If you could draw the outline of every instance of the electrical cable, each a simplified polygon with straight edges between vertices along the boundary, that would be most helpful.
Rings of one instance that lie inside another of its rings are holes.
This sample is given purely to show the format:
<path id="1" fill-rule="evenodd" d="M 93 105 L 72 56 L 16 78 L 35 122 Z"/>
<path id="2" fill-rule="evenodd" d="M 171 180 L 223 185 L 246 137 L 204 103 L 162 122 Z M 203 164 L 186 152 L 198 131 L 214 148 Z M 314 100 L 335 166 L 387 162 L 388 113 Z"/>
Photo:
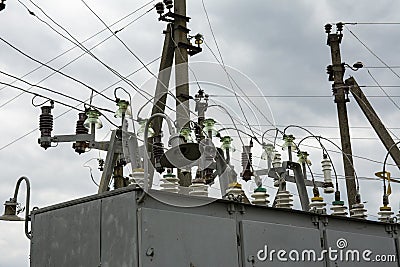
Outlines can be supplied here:
<path id="1" fill-rule="evenodd" d="M 91 7 L 83 0 L 81 0 L 81 1 L 101 22 L 113 35 L 113 36 L 117 38 L 130 53 L 135 57 L 150 74 L 158 80 L 157 76 L 148 68 L 147 67 L 145 63 L 129 48 L 122 39 L 117 36 L 109 27 Z M 155 8 L 153 7 L 152 9 L 147 12 L 149 12 Z M 33 1 L 31 0 L 30 0 L 31 2 Z"/>
<path id="2" fill-rule="evenodd" d="M 105 95 L 101 93 L 97 90 L 83 82 L 69 75 L 57 70 L 50 66 L 38 60 L 27 54 L 15 46 L 4 39 L 5 38 L 0 37 L 0 40 L 18 52 L 31 60 L 48 68 L 55 72 L 56 72 L 78 83 L 91 90 L 92 90 L 98 94 L 111 101 L 114 102 L 114 100 Z"/>
<path id="3" fill-rule="evenodd" d="M 387 68 L 398 78 L 400 79 L 400 75 L 397 73 L 384 61 L 375 53 L 357 36 L 347 27 L 345 25 L 345 27 L 357 41 L 359 41 L 368 51 L 369 52 L 377 59 Z"/>
<path id="4" fill-rule="evenodd" d="M 142 91 L 149 95 L 149 93 L 145 92 L 146 91 L 140 89 L 133 81 L 127 79 L 117 71 L 105 63 L 96 56 L 89 50 L 70 33 L 62 26 L 49 16 L 47 13 L 31 0 L 29 1 L 36 6 L 43 14 L 55 24 L 59 27 L 70 36 L 73 40 L 69 39 L 69 38 L 63 35 L 61 35 L 61 36 L 80 48 L 85 52 L 87 53 L 93 58 L 110 71 L 115 75 L 121 79 L 130 86 L 136 91 L 143 95 L 143 94 L 138 91 Z M 147 69 L 149 69 L 147 67 L 144 63 L 143 67 Z M 147 11 L 145 14 L 149 13 L 154 7 L 152 9 Z M 115 33 L 113 32 L 108 28 L 113 34 L 112 36 L 115 36 Z"/>
<path id="5" fill-rule="evenodd" d="M 113 26 L 134 14 L 145 7 L 155 1 L 151 1 L 146 4 L 142 6 L 125 16 L 110 25 L 109 27 Z M 64 55 L 73 50 L 78 46 L 75 45 L 55 57 L 44 63 L 48 64 Z M 146 13 L 140 16 L 127 24 L 120 29 L 114 32 L 116 32 L 116 33 L 121 31 L 135 22 L 140 18 L 146 14 Z M 0 108 L 13 101 L 25 93 L 23 92 L 21 93 L 0 105 Z M 85 43 L 106 30 L 106 28 L 104 28 L 104 29 L 98 32 L 81 42 Z M 21 78 L 23 78 L 38 70 L 44 66 L 40 65 L 22 76 Z M 60 70 L 64 68 L 72 63 L 87 53 L 82 54 L 60 68 L 57 70 Z M 90 50 L 91 50 L 104 42 L 112 37 L 112 35 L 111 35 L 91 48 Z M 20 1 L 19 1 L 28 11 L 29 14 L 33 13 L 25 4 Z M 55 72 L 53 72 L 53 73 L 47 76 L 40 81 L 37 83 L 39 83 L 45 80 L 55 74 Z M 6 88 L 6 86 L 5 86 L 1 88 L 0 87 L 0 91 Z M 14 81 L 10 83 L 12 84 L 18 80 L 14 80 Z"/>
<path id="6" fill-rule="evenodd" d="M 53 19 L 47 14 L 46 15 L 45 11 L 38 6 L 31 0 L 30 0 L 40 11 L 54 23 L 69 35 L 74 41 L 68 38 L 66 39 L 76 45 L 95 59 L 109 70 L 115 75 L 122 79 L 122 80 L 130 86 L 137 92 L 147 99 L 147 97 L 145 97 L 143 93 L 145 93 L 151 97 L 151 95 L 147 92 L 143 90 L 142 90 L 135 84 L 131 81 L 125 78 L 117 71 L 109 66 L 99 59 L 85 47 L 63 27 Z M 149 71 L 149 70 L 146 65 L 140 59 L 140 61 L 145 69 Z M 178 103 L 183 103 L 173 95 L 172 95 Z M 112 36 L 116 36 L 120 41 L 120 38 L 113 32 L 108 28 L 113 34 Z M 150 72 L 157 80 L 158 81 L 162 83 L 151 71 Z M 145 14 L 149 13 L 154 7 L 152 9 L 148 10 Z M 167 108 L 171 109 L 173 112 L 174 110 L 167 106 Z M 102 21 L 103 25 L 104 23 L 107 28 L 107 25 Z M 62 35 L 62 37 L 64 37 L 65 38 L 66 37 Z M 136 55 L 134 56 L 138 58 Z M 131 52 L 134 54 L 132 51 Z"/>
<path id="7" fill-rule="evenodd" d="M 363 102 L 365 107 L 369 110 L 371 114 L 376 114 L 374 111 L 368 108 L 368 107 L 365 102 L 361 97 L 356 94 L 353 94 L 359 101 Z M 384 126 L 386 130 L 387 129 L 396 139 L 399 139 L 399 137 L 393 133 L 393 132 L 389 130 Z M 349 89 L 351 92 L 353 87 L 351 85 L 349 88 Z M 379 120 L 381 119 L 376 115 L 374 116 Z M 382 124 L 383 126 L 383 123 Z"/>
<path id="8" fill-rule="evenodd" d="M 244 117 L 248 125 L 249 125 L 249 123 L 243 109 L 241 105 L 238 97 L 233 85 L 231 78 L 232 78 L 229 74 L 226 68 L 226 66 L 223 59 L 222 54 L 217 42 L 215 34 L 213 30 L 209 16 L 205 5 L 204 0 L 201 0 L 203 8 L 212 36 L 218 52 L 221 60 L 222 65 L 220 64 L 223 69 L 227 75 L 228 80 L 232 89 L 234 92 L 235 98 Z M 240 87 L 237 87 L 243 92 L 241 93 L 245 93 L 240 89 Z M 253 131 L 250 126 L 249 127 L 251 131 Z M 253 134 L 254 136 L 254 131 Z"/>
<path id="9" fill-rule="evenodd" d="M 53 90 L 49 88 L 38 85 L 35 85 L 22 79 L 7 73 L 0 70 L 0 73 L 7 76 L 15 79 L 22 82 L 27 84 L 31 86 L 32 87 L 37 87 L 37 88 L 45 90 L 52 93 L 57 94 L 75 101 L 81 103 L 81 104 L 85 104 L 87 105 L 84 101 L 57 91 Z M 106 111 L 107 112 L 114 113 L 113 111 L 105 108 L 95 107 L 97 106 L 91 105 L 89 103 L 89 106 L 94 108 L 98 110 Z M 28 90 L 23 90 L 24 93 L 27 93 Z M 9 84 L 7 85 L 13 87 L 13 85 Z"/>
<path id="10" fill-rule="evenodd" d="M 367 70 L 368 73 L 372 79 L 376 84 L 382 91 L 390 101 L 394 104 L 396 108 L 400 110 L 400 106 L 391 98 L 379 83 L 374 77 L 370 71 L 371 70 Z"/>
<path id="11" fill-rule="evenodd" d="M 8 143 L 0 147 L 0 151 L 12 145 L 22 139 L 38 130 L 38 127 L 36 127 L 36 128 L 15 139 Z M 102 90 L 101 93 L 111 88 L 123 80 L 118 80 Z M 74 109 L 70 109 L 60 114 L 53 119 L 55 120 L 63 116 L 68 113 Z M 137 69 L 126 76 L 129 77 L 143 69 L 145 69 L 142 67 L 138 69 Z M 147 65 L 149 65 L 157 61 L 160 57 L 157 58 L 149 62 Z M 97 94 L 93 96 L 97 96 Z"/>
<path id="12" fill-rule="evenodd" d="M 206 46 L 210 51 L 216 60 L 218 64 L 222 67 L 226 74 L 230 77 L 235 84 L 237 88 L 241 91 L 243 95 L 240 97 L 245 97 L 256 109 L 261 115 L 268 122 L 273 126 L 275 126 L 275 121 L 274 123 L 269 120 L 259 108 L 258 106 L 253 103 L 250 99 L 244 92 L 243 90 L 236 81 L 222 66 L 221 63 L 218 58 L 207 43 L 207 42 L 203 41 Z M 273 120 L 274 120 L 272 110 L 267 100 L 267 104 Z M 257 85 L 253 82 L 252 83 L 259 89 Z M 236 95 L 233 96 L 231 96 L 236 98 L 237 93 Z"/>

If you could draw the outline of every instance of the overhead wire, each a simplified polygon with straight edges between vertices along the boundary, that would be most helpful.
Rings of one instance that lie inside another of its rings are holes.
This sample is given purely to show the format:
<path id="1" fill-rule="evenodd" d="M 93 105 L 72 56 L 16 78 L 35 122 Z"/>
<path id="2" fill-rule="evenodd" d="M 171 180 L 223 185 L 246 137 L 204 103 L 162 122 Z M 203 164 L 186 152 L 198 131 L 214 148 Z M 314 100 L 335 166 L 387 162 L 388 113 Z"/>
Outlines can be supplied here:
<path id="1" fill-rule="evenodd" d="M 62 26 L 49 16 L 47 13 L 31 0 L 30 0 L 40 11 L 54 23 L 70 36 L 73 40 L 72 40 L 64 35 L 60 35 L 66 39 L 80 48 L 85 52 L 91 56 L 115 75 L 130 86 L 131 87 L 137 92 L 145 98 L 147 99 L 149 98 L 144 95 L 146 94 L 150 96 L 151 97 L 149 93 L 144 90 L 143 90 L 132 81 L 126 78 L 119 73 L 119 72 L 112 68 L 102 61 L 97 57 L 81 43 L 70 33 Z M 147 70 L 149 70 L 146 65 L 142 61 L 140 62 L 144 64 L 143 67 Z M 145 14 L 149 13 L 154 7 L 152 9 L 148 10 Z M 180 102 L 173 94 L 172 96 L 179 102 Z M 167 106 L 167 108 L 173 111 L 175 111 L 173 109 Z M 158 81 L 158 78 L 153 74 L 153 75 Z M 115 36 L 114 32 L 111 32 L 114 34 L 111 36 Z M 110 31 L 112 30 L 108 28 Z"/>
<path id="2" fill-rule="evenodd" d="M 22 139 L 38 130 L 38 127 L 35 128 L 30 131 L 17 138 L 6 144 L 1 147 L 0 146 L 0 151 L 12 145 Z M 118 80 L 102 90 L 101 93 L 111 88 L 123 80 Z M 55 120 L 63 116 L 71 111 L 73 109 L 70 109 L 56 116 L 54 119 Z M 133 75 L 143 69 L 145 69 L 142 67 L 138 69 L 127 75 L 127 77 L 129 77 Z M 157 61 L 160 57 L 157 58 L 146 64 L 149 65 Z M 96 96 L 98 95 L 94 95 L 94 97 Z M 88 100 L 87 98 L 86 102 Z"/>
<path id="3" fill-rule="evenodd" d="M 22 79 L 8 73 L 4 72 L 0 70 L 0 73 L 7 76 L 15 79 L 22 82 L 27 84 L 31 86 L 31 87 L 35 87 L 52 93 L 57 94 L 69 99 L 73 100 L 82 104 L 86 104 L 85 102 L 81 100 L 76 98 L 69 95 L 67 95 L 58 91 L 53 90 L 49 88 L 38 85 L 36 85 Z M 94 108 L 98 110 L 106 111 L 107 112 L 114 113 L 114 111 L 104 108 L 99 107 L 89 104 L 89 106 Z M 23 90 L 24 93 L 27 93 L 28 90 Z M 14 86 L 10 84 L 8 86 L 12 87 Z M 35 93 L 31 92 L 33 93 L 31 94 L 37 94 Z M 7 83 L 2 83 L 5 84 Z"/>
<path id="4" fill-rule="evenodd" d="M 113 26 L 134 14 L 150 4 L 155 1 L 151 1 L 133 11 L 111 24 L 109 27 Z M 61 57 L 69 52 L 73 50 L 78 47 L 75 44 L 74 46 L 66 50 L 60 54 L 45 62 L 46 65 Z M 121 31 L 135 22 L 147 13 L 144 13 L 115 32 L 119 32 Z M 0 105 L 0 108 L 10 103 L 25 93 L 23 92 L 8 100 Z M 92 39 L 106 30 L 105 28 L 85 39 L 82 43 L 84 43 Z M 42 64 L 22 76 L 21 78 L 25 77 L 44 67 Z M 74 59 L 61 67 L 57 70 L 60 70 L 71 64 L 75 61 L 87 53 L 84 53 Z M 112 37 L 111 35 L 100 42 L 93 46 L 90 50 L 98 46 L 104 42 Z M 20 3 L 27 9 L 29 14 L 33 13 L 24 3 L 19 0 L 19 4 Z M 39 83 L 45 80 L 55 74 L 57 72 L 53 72 L 53 73 L 47 76 L 38 82 Z M 8 86 L 3 86 L 5 87 L 0 88 L 0 91 L 6 88 Z M 16 80 L 10 83 L 12 84 L 18 80 Z"/>
<path id="5" fill-rule="evenodd" d="M 367 49 L 368 53 L 369 52 L 377 59 L 387 68 L 398 78 L 400 79 L 400 75 L 396 72 L 381 58 L 374 52 L 373 52 L 371 48 L 370 48 L 352 31 L 346 26 L 345 27 L 358 42 Z"/>
<path id="6" fill-rule="evenodd" d="M 204 0 L 201 0 L 203 8 L 209 27 L 215 44 L 220 57 L 220 58 L 222 65 L 220 64 L 224 71 L 227 75 L 228 81 L 231 87 L 234 92 L 235 98 L 243 115 L 246 122 L 249 125 L 249 123 L 245 114 L 233 85 L 231 78 L 232 80 L 232 78 L 227 71 L 225 63 L 223 59 L 222 54 L 217 41 L 212 25 L 204 2 Z M 254 136 L 254 134 L 253 129 L 249 126 L 250 130 L 252 131 Z M 243 90 L 242 90 L 238 87 L 242 92 L 244 94 Z M 220 63 L 219 60 L 218 63 Z"/>
<path id="7" fill-rule="evenodd" d="M 60 35 L 64 38 L 77 46 L 87 53 L 107 69 L 115 75 L 120 78 L 137 92 L 142 91 L 148 94 L 150 94 L 149 93 L 142 90 L 132 81 L 126 78 L 113 68 L 111 67 L 101 60 L 89 50 L 78 40 L 64 27 L 57 22 L 52 18 L 41 8 L 35 3 L 31 0 L 29 1 L 36 6 L 44 15 L 56 25 L 69 35 L 73 40 L 72 40 L 64 35 Z M 154 7 L 152 9 L 147 11 L 146 14 L 150 12 Z M 147 69 L 148 69 L 146 65 L 142 66 Z M 114 37 L 115 36 L 115 32 L 112 32 Z M 108 28 L 110 30 L 108 26 L 106 25 Z"/>
<path id="8" fill-rule="evenodd" d="M 31 0 L 30 0 L 40 11 L 54 23 L 69 35 L 73 40 L 67 38 L 67 40 L 77 45 L 84 51 L 86 52 L 115 75 L 120 78 L 137 92 L 147 99 L 149 99 L 143 94 L 146 94 L 152 97 L 149 93 L 142 89 L 130 80 L 125 78 L 117 71 L 106 64 L 98 58 L 85 47 L 70 33 L 61 25 L 51 18 L 47 13 Z M 150 70 L 144 63 L 133 51 L 128 48 L 131 54 L 135 56 L 146 70 L 159 82 L 167 88 L 169 88 L 160 81 L 157 76 L 152 72 Z M 91 10 L 101 21 L 108 29 L 112 34 L 114 36 L 119 40 L 127 47 L 126 45 L 108 26 L 93 10 Z M 176 96 L 172 94 L 169 89 L 170 94 L 178 103 L 182 103 Z M 147 14 L 155 8 L 153 5 L 152 9 L 148 10 L 145 14 Z M 168 106 L 166 106 L 169 110 L 175 111 Z M 195 114 L 189 110 L 190 113 Z"/>
<path id="9" fill-rule="evenodd" d="M 106 99 L 111 101 L 114 102 L 114 100 L 103 94 L 89 85 L 75 78 L 56 69 L 38 60 L 24 52 L 20 49 L 15 46 L 0 36 L 0 40 L 21 54 L 33 61 L 44 66 L 49 69 L 62 75 L 63 76 L 76 82 L 91 90 L 92 90 Z"/>

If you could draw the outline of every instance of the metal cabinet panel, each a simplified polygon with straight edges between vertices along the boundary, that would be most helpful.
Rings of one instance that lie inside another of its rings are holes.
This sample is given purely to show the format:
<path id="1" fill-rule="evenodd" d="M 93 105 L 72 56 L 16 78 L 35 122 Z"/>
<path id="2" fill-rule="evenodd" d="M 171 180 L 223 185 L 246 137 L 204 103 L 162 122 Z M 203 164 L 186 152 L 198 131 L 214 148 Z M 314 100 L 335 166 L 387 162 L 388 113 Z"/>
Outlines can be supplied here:
<path id="1" fill-rule="evenodd" d="M 101 228 L 101 259 L 102 267 L 112 267 L 116 266 L 121 267 L 137 267 L 137 227 L 136 204 L 136 200 L 134 192 L 127 193 L 116 196 L 102 199 Z"/>
<path id="2" fill-rule="evenodd" d="M 99 221 L 100 215 L 100 201 L 96 200 L 72 206 L 52 210 L 34 215 L 32 223 L 31 258 L 31 267 L 49 267 L 72 266 L 76 267 L 99 266 L 100 261 L 100 225 Z"/>
<path id="3" fill-rule="evenodd" d="M 226 267 L 239 267 L 237 244 L 236 223 L 234 219 L 206 216 L 186 213 L 158 210 L 145 208 L 141 208 L 139 214 L 139 226 L 140 240 L 139 248 L 141 267 L 159 266 L 168 267 Z"/>
<path id="4" fill-rule="evenodd" d="M 322 250 L 320 240 L 320 233 L 318 229 L 293 226 L 244 220 L 240 222 L 240 226 L 243 261 L 243 266 L 249 267 L 274 266 L 324 266 L 324 261 L 318 261 L 319 252 Z M 311 250 L 315 252 L 315 261 L 313 254 Z M 312 225 L 311 220 L 309 225 Z M 280 250 L 285 252 L 279 252 Z"/>
<path id="5" fill-rule="evenodd" d="M 333 254 L 329 261 L 331 266 L 398 266 L 397 262 L 387 262 L 377 261 L 384 258 L 388 259 L 394 254 L 394 260 L 397 261 L 395 242 L 393 238 L 381 236 L 376 236 L 364 234 L 358 234 L 349 232 L 326 229 L 327 249 L 336 250 L 338 251 Z M 363 253 L 368 254 L 365 255 L 367 260 L 363 259 Z M 387 234 L 383 230 L 382 235 Z M 376 255 L 379 257 L 375 259 Z M 371 253 L 367 252 L 368 249 Z M 372 261 L 367 261 L 369 259 Z"/>

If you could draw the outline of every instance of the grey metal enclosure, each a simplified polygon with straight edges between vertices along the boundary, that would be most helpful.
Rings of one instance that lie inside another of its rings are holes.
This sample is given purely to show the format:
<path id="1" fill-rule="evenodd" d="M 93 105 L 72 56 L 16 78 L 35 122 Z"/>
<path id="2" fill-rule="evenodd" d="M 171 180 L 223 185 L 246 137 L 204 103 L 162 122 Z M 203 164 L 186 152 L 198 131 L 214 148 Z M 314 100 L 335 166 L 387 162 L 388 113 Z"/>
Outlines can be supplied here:
<path id="1" fill-rule="evenodd" d="M 207 201 L 210 203 L 193 207 L 188 206 L 193 197 L 157 191 L 151 191 L 142 198 L 143 190 L 128 187 L 36 210 L 32 215 L 31 267 L 85 266 L 120 267 L 150 267 L 154 266 L 177 267 L 219 267 L 298 266 L 399 266 L 398 259 L 399 251 L 397 225 L 393 224 L 338 217 L 298 211 L 255 206 L 223 200 Z"/>

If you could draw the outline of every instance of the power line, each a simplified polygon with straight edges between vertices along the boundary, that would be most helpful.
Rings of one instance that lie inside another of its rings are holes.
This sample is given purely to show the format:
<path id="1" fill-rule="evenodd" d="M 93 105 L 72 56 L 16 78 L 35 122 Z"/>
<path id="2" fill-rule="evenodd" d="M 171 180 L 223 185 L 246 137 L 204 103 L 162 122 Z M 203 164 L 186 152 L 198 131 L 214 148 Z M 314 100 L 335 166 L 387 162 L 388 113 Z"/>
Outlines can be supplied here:
<path id="1" fill-rule="evenodd" d="M 220 57 L 221 63 L 218 60 L 216 56 L 216 58 L 218 62 L 221 66 L 227 75 L 228 80 L 235 96 L 235 98 L 237 102 L 245 120 L 248 125 L 249 125 L 249 123 L 243 109 L 236 92 L 232 83 L 231 77 L 228 72 L 225 64 L 216 38 L 212 26 L 207 10 L 205 5 L 204 0 L 201 0 L 203 8 L 213 39 Z M 253 134 L 254 136 L 253 128 L 249 127 Z M 239 86 L 237 87 L 243 92 L 241 93 L 246 94 L 241 90 Z"/>
<path id="2" fill-rule="evenodd" d="M 0 73 L 7 76 L 18 80 L 31 86 L 31 88 L 36 87 L 49 92 L 60 95 L 66 98 L 73 100 L 82 104 L 85 104 L 85 102 L 81 100 L 66 94 L 53 90 L 49 88 L 37 85 L 35 85 L 22 79 L 7 73 L 0 70 Z M 108 109 L 97 107 L 90 104 L 89 106 L 93 107 L 99 110 L 106 111 L 112 113 L 114 113 L 115 112 Z M 33 92 L 31 92 L 27 90 L 23 90 L 24 93 L 28 93 L 27 92 L 34 94 L 35 96 L 39 96 L 39 95 Z M 18 88 L 10 84 L 9 83 L 8 86 L 19 89 Z M 8 83 L 1 83 L 3 84 L 7 84 Z"/>
<path id="3" fill-rule="evenodd" d="M 398 104 L 392 99 L 390 95 L 388 95 L 386 91 L 383 88 L 373 76 L 371 72 L 368 69 L 367 71 L 368 73 L 373 80 L 386 96 L 396 107 L 396 108 L 400 110 L 400 108 Z"/>
<path id="4" fill-rule="evenodd" d="M 357 36 L 347 27 L 345 26 L 346 29 L 350 32 L 352 36 L 362 44 L 372 55 L 376 58 L 386 67 L 397 77 L 400 79 L 400 75 L 398 74 L 384 61 L 375 53 Z"/>
<path id="5" fill-rule="evenodd" d="M 91 56 L 115 75 L 130 86 L 137 92 L 141 95 L 148 100 L 148 98 L 143 94 L 146 94 L 151 97 L 152 97 L 149 93 L 144 90 L 140 89 L 134 82 L 128 79 L 122 75 L 116 70 L 112 68 L 98 58 L 89 50 L 81 43 L 70 33 L 62 26 L 53 19 L 42 9 L 31 0 L 29 1 L 32 3 L 48 18 L 70 36 L 74 41 L 68 38 L 66 39 L 76 45 Z M 181 102 L 174 95 L 170 93 L 175 100 Z M 149 72 L 149 70 L 146 65 L 141 61 L 141 63 L 143 63 L 143 68 L 146 68 Z M 165 106 L 170 110 L 174 111 L 173 109 L 168 106 Z M 154 7 L 152 9 L 148 10 L 145 14 L 149 13 Z M 158 78 L 153 74 L 153 75 L 158 81 Z M 64 38 L 67 38 L 63 35 L 60 35 Z M 113 36 L 116 36 L 114 32 L 113 31 Z M 191 112 L 192 113 L 196 115 L 195 113 Z M 106 23 L 105 26 L 107 26 Z M 170 90 L 167 91 L 170 92 Z"/>
<path id="6" fill-rule="evenodd" d="M 352 26 L 357 25 L 400 25 L 400 22 L 346 22 L 342 24 L 347 25 L 354 25 Z"/>
<path id="7" fill-rule="evenodd" d="M 320 95 L 249 95 L 243 96 L 239 95 L 239 97 L 258 98 L 331 98 L 334 96 Z M 389 95 L 385 96 L 381 95 L 367 95 L 368 98 L 387 98 L 385 97 L 399 98 L 400 96 L 400 95 Z M 217 95 L 209 94 L 210 97 L 229 98 L 235 97 L 236 96 L 230 95 Z"/>
<path id="8" fill-rule="evenodd" d="M 149 73 L 157 79 L 158 79 L 156 75 L 148 68 L 147 67 L 143 61 L 128 47 L 122 39 L 118 37 L 100 17 L 100 16 L 96 14 L 92 8 L 83 0 L 80 1 L 94 14 L 109 31 L 116 37 L 131 54 L 136 58 Z M 149 12 L 155 8 L 153 7 L 152 9 L 147 12 Z M 30 0 L 31 2 L 33 1 L 31 0 Z"/>
<path id="9" fill-rule="evenodd" d="M 5 43 L 12 48 L 21 54 L 33 61 L 44 66 L 49 69 L 62 75 L 78 83 L 91 90 L 92 90 L 98 94 L 111 101 L 114 102 L 114 100 L 103 94 L 98 91 L 92 87 L 81 81 L 73 77 L 58 70 L 57 70 L 50 66 L 38 60 L 27 54 L 15 46 L 4 39 L 5 38 L 0 37 L 0 40 Z"/>
<path id="10" fill-rule="evenodd" d="M 76 57 L 72 60 L 57 69 L 61 70 L 70 65 L 80 58 L 87 54 L 88 53 L 84 52 L 83 53 Z M 21 92 L 21 93 L 8 100 L 2 104 L 0 105 L 0 109 L 1 108 L 15 100 L 25 93 L 26 92 Z M 119 30 L 117 31 L 121 31 L 132 24 L 137 21 L 146 14 L 148 13 L 146 12 L 128 23 Z M 112 35 L 110 35 L 93 46 L 88 50 L 92 50 L 95 48 L 99 46 L 112 37 Z M 70 51 L 76 48 L 76 44 L 75 46 L 67 50 L 56 57 L 46 62 L 45 64 L 49 63 Z M 58 72 L 52 72 L 52 73 L 48 75 L 36 83 L 37 84 L 38 84 L 46 80 Z M 40 65 L 40 66 L 34 69 L 21 77 L 22 78 L 23 78 L 39 69 L 43 67 L 43 65 Z M 84 41 L 81 43 L 83 43 L 91 39 L 95 36 L 104 31 L 106 30 L 104 28 L 103 30 L 88 38 Z M 137 11 L 141 9 L 141 8 L 140 8 L 135 11 L 130 13 L 131 16 L 133 14 Z M 117 23 L 123 19 L 121 19 L 116 22 L 110 25 L 114 25 Z M 0 88 L 0 92 L 3 89 L 7 87 L 8 86 L 3 86 L 5 87 Z M 18 80 L 16 79 L 10 84 L 12 84 Z M 145 7 L 147 5 L 145 5 L 141 7 Z M 32 87 L 28 89 L 29 91 Z M 126 17 L 129 15 L 125 16 Z"/>
<path id="11" fill-rule="evenodd" d="M 36 127 L 36 128 L 32 130 L 13 140 L 5 145 L 4 144 L 1 148 L 0 146 L 0 151 L 3 150 L 8 147 L 22 139 L 31 134 L 37 130 L 38 130 L 38 127 Z M 101 93 L 111 88 L 123 80 L 118 80 L 118 81 L 113 83 L 107 87 L 102 90 Z M 70 109 L 60 114 L 53 119 L 55 120 L 63 116 L 71 111 L 73 109 Z M 129 77 L 133 75 L 143 69 L 145 69 L 142 67 L 138 69 L 126 76 Z M 157 61 L 160 57 L 157 58 L 146 64 L 149 65 Z M 98 95 L 100 95 L 98 94 L 96 95 L 94 95 L 94 97 Z M 86 102 L 88 100 L 87 98 Z"/>
<path id="12" fill-rule="evenodd" d="M 87 53 L 96 60 L 107 69 L 113 73 L 115 75 L 120 78 L 126 83 L 130 86 L 136 91 L 140 90 L 140 88 L 135 84 L 131 81 L 125 78 L 117 71 L 109 66 L 97 57 L 89 50 L 67 30 L 61 25 L 52 18 L 41 8 L 31 0 L 29 1 L 36 6 L 44 15 L 60 28 L 70 36 L 73 40 L 70 39 L 64 35 L 61 35 L 61 36 L 80 48 Z M 152 10 L 147 10 L 146 14 L 150 12 Z M 59 34 L 58 30 L 55 32 Z M 51 29 L 53 29 L 52 26 Z"/>

